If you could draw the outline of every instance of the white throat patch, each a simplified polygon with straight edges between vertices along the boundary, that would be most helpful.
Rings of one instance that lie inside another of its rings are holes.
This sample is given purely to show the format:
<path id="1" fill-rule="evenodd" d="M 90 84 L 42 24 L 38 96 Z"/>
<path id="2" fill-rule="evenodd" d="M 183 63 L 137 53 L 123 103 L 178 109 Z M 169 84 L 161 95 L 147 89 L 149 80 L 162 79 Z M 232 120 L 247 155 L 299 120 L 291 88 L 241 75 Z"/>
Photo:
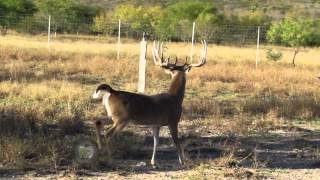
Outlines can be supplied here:
<path id="1" fill-rule="evenodd" d="M 109 118 L 110 116 L 111 118 L 112 114 L 111 109 L 109 105 L 109 98 L 111 94 L 109 92 L 101 90 L 97 91 L 99 92 L 94 92 L 92 96 L 93 99 L 98 99 L 104 94 L 102 102 L 105 107 L 106 110 Z"/>
<path id="2" fill-rule="evenodd" d="M 103 104 L 105 107 L 107 111 L 108 117 L 112 117 L 112 113 L 109 103 L 109 98 L 111 94 L 107 92 L 104 96 L 103 99 Z"/>

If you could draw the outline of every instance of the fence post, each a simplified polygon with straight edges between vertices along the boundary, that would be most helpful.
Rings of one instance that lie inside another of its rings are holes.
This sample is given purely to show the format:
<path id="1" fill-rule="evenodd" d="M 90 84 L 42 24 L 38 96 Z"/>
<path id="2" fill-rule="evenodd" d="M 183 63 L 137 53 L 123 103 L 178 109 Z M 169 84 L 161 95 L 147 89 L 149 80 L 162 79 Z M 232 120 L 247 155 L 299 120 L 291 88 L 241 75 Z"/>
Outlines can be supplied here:
<path id="1" fill-rule="evenodd" d="M 146 75 L 146 65 L 147 47 L 147 41 L 146 43 L 144 36 L 144 32 L 143 34 L 143 38 L 141 42 L 140 43 L 140 54 L 139 69 L 139 73 L 138 88 L 138 92 L 140 93 L 144 93 L 145 89 L 146 78 L 145 73 Z"/>
<path id="2" fill-rule="evenodd" d="M 192 64 L 193 58 L 194 44 L 194 40 L 195 26 L 195 22 L 193 22 L 192 36 L 192 41 L 191 54 L 190 56 L 191 60 L 190 58 Z"/>
<path id="3" fill-rule="evenodd" d="M 119 61 L 120 57 L 120 44 L 121 30 L 121 19 L 119 19 L 118 31 L 118 35 L 117 50 L 117 58 Z"/>
<path id="4" fill-rule="evenodd" d="M 258 26 L 257 35 L 257 42 L 256 57 L 256 67 L 257 69 L 259 58 L 259 50 L 260 36 L 260 26 Z"/>
<path id="5" fill-rule="evenodd" d="M 51 31 L 50 33 L 51 27 L 51 15 L 49 15 L 48 20 L 48 40 L 47 44 L 48 48 L 50 47 L 50 43 L 51 37 L 50 38 L 51 34 Z"/>

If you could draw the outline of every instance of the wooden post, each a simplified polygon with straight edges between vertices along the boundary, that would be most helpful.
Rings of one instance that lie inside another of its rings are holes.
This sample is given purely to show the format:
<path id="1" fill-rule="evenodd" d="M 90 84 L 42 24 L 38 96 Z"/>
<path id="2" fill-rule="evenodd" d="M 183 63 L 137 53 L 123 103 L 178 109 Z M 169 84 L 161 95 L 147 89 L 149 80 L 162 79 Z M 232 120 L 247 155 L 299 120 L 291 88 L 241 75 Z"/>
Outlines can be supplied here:
<path id="1" fill-rule="evenodd" d="M 51 26 L 51 15 L 49 15 L 48 22 L 48 40 L 47 44 L 48 48 L 50 47 L 50 43 L 51 37 L 50 38 L 51 32 L 50 34 Z"/>
<path id="2" fill-rule="evenodd" d="M 192 36 L 192 42 L 191 53 L 190 58 L 192 64 L 193 58 L 194 44 L 194 40 L 195 26 L 195 22 L 193 22 Z"/>
<path id="3" fill-rule="evenodd" d="M 257 69 L 259 58 L 259 50 L 260 36 L 260 26 L 258 26 L 257 37 L 257 42 L 256 57 L 256 67 Z"/>
<path id="4" fill-rule="evenodd" d="M 138 87 L 138 91 L 139 93 L 143 93 L 145 92 L 146 74 L 146 65 L 147 47 L 147 42 L 145 40 L 144 35 L 143 33 L 143 38 L 141 42 L 140 43 L 140 53 L 139 70 L 139 76 Z"/>
<path id="5" fill-rule="evenodd" d="M 121 19 L 119 19 L 118 31 L 118 35 L 117 50 L 117 58 L 119 61 L 120 57 L 120 44 L 121 30 Z"/>

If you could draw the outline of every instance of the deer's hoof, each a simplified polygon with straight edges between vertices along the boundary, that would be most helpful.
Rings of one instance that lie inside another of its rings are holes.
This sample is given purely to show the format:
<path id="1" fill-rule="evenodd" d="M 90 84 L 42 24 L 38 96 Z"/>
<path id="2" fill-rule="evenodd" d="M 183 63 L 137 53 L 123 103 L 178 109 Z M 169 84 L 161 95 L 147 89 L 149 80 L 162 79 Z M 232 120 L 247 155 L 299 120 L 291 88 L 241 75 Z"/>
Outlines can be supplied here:
<path id="1" fill-rule="evenodd" d="M 151 160 L 151 165 L 155 170 L 157 167 L 156 162 L 153 160 Z"/>

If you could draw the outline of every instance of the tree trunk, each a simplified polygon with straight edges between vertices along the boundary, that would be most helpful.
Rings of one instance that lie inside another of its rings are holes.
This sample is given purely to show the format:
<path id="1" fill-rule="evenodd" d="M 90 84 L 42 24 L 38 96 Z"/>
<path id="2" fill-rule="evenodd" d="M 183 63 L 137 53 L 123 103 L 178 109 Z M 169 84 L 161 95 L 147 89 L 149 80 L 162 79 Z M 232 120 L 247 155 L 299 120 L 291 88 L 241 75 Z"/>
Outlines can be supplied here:
<path id="1" fill-rule="evenodd" d="M 6 36 L 7 32 L 7 27 L 0 27 L 0 33 L 2 36 Z"/>
<path id="2" fill-rule="evenodd" d="M 299 51 L 298 48 L 295 48 L 294 55 L 292 61 L 293 66 L 295 67 L 295 60 L 296 56 Z"/>

